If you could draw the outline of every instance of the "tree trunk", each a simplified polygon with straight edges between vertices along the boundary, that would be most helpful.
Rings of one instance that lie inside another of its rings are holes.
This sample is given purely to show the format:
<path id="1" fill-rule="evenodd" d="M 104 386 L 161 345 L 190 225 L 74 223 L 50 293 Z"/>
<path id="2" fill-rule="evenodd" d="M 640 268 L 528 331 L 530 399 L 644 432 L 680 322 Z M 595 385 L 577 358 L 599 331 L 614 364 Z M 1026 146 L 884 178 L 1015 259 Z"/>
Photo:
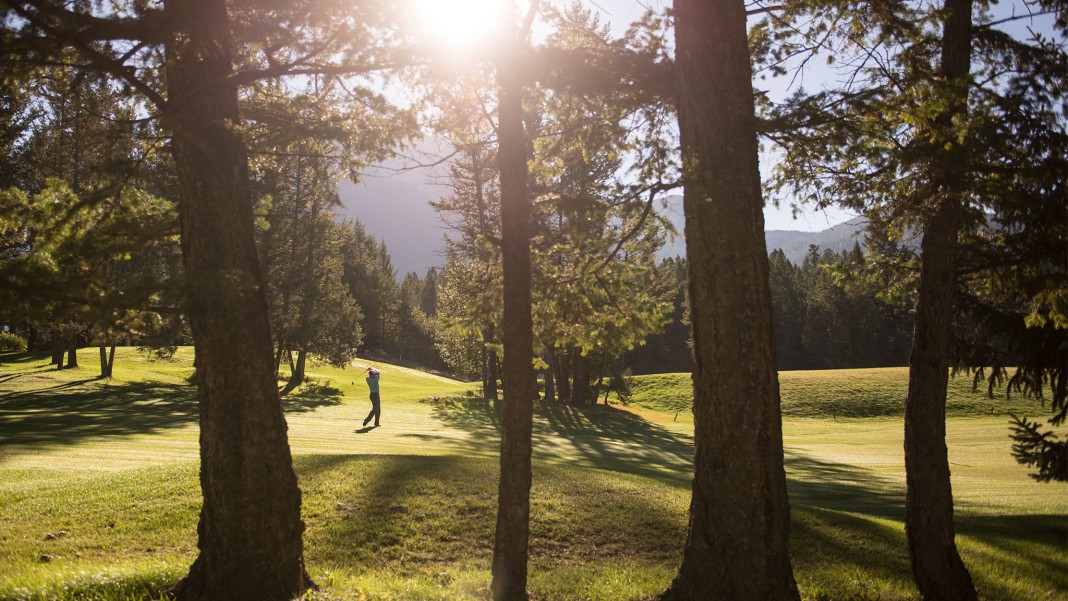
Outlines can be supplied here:
<path id="1" fill-rule="evenodd" d="M 66 350 L 66 342 L 63 340 L 58 338 L 57 335 L 53 335 L 51 341 L 52 351 L 50 364 L 57 366 L 57 369 L 63 369 L 63 361 Z"/>
<path id="2" fill-rule="evenodd" d="M 277 380 L 279 373 L 279 368 L 283 355 L 285 351 L 285 346 L 284 341 L 280 339 L 278 343 L 277 351 L 275 355 L 275 359 L 273 364 L 273 368 L 275 379 Z"/>
<path id="3" fill-rule="evenodd" d="M 299 349 L 296 362 L 292 369 L 291 376 L 288 385 L 292 387 L 298 386 L 305 381 L 307 351 L 304 349 Z"/>
<path id="4" fill-rule="evenodd" d="M 486 398 L 495 402 L 499 401 L 498 388 L 498 382 L 500 378 L 501 365 L 500 360 L 495 352 L 490 350 L 488 360 L 489 371 L 488 374 L 488 395 Z"/>
<path id="5" fill-rule="evenodd" d="M 558 397 L 561 402 L 570 402 L 572 398 L 572 389 L 563 364 L 556 349 L 550 349 L 552 360 L 550 363 L 556 380 L 557 388 L 559 392 Z"/>
<path id="6" fill-rule="evenodd" d="M 286 435 L 287 428 L 271 364 L 273 351 L 265 289 L 256 251 L 246 151 L 240 135 L 237 90 L 228 78 L 232 70 L 230 27 L 225 0 L 171 0 L 164 6 L 180 31 L 166 46 L 167 114 L 179 183 L 179 211 L 182 252 L 189 285 L 186 308 L 195 345 L 200 411 L 201 485 L 204 498 L 198 529 L 200 554 L 174 592 L 179 600 L 291 600 L 310 587 L 303 565 L 301 498 Z"/>
<path id="7" fill-rule="evenodd" d="M 496 66 L 499 83 L 498 95 L 500 188 L 502 235 L 504 382 L 504 402 L 501 423 L 501 446 L 499 492 L 491 588 L 495 601 L 526 601 L 531 472 L 532 412 L 536 389 L 533 365 L 533 342 L 531 305 L 530 204 L 527 188 L 527 159 L 522 104 L 523 86 L 520 48 L 523 40 L 516 28 L 514 3 L 509 1 L 501 24 L 513 29 L 511 39 Z"/>
<path id="8" fill-rule="evenodd" d="M 481 366 L 480 373 L 482 385 L 482 391 L 483 399 L 489 400 L 489 355 L 488 348 L 484 340 L 481 346 Z"/>
<path id="9" fill-rule="evenodd" d="M 977 598 L 975 587 L 955 545 L 951 481 L 945 437 L 945 413 L 956 289 L 956 253 L 967 161 L 963 145 L 956 143 L 955 122 L 967 112 L 967 80 L 970 70 L 972 0 L 947 0 L 944 7 L 948 15 L 943 30 L 940 76 L 953 92 L 944 111 L 934 121 L 936 140 L 942 140 L 932 165 L 932 184 L 938 187 L 937 209 L 927 220 L 921 244 L 921 270 L 905 409 L 906 531 L 913 577 L 922 597 L 929 601 L 971 601 Z"/>
<path id="10" fill-rule="evenodd" d="M 577 349 L 572 348 L 570 352 L 573 377 L 572 378 L 572 402 L 578 405 L 591 404 L 592 392 L 589 381 L 588 368 L 588 359 L 582 355 Z"/>
<path id="11" fill-rule="evenodd" d="M 753 99 L 744 1 L 677 0 L 675 22 L 679 125 L 683 156 L 685 232 L 693 339 L 695 448 L 693 492 L 682 566 L 662 599 L 687 600 L 779 601 L 799 599 L 788 553 L 789 512 L 784 469 L 780 409 L 757 151 Z"/>
<path id="12" fill-rule="evenodd" d="M 101 378 L 111 378 L 112 376 L 115 347 L 113 344 L 110 348 L 110 358 L 108 352 L 108 347 L 104 344 L 100 344 L 98 348 L 100 361 Z"/>
<path id="13" fill-rule="evenodd" d="M 78 334 L 75 334 L 69 339 L 67 349 L 67 359 L 66 368 L 70 369 L 79 367 L 77 353 Z"/>
<path id="14" fill-rule="evenodd" d="M 604 377 L 607 370 L 608 359 L 609 359 L 607 352 L 603 353 L 601 365 L 597 381 L 593 388 L 592 403 L 596 404 L 599 394 L 602 389 L 604 382 Z M 607 395 L 606 393 L 605 403 L 607 406 Z"/>
<path id="15" fill-rule="evenodd" d="M 545 400 L 554 402 L 558 400 L 556 391 L 555 374 L 556 366 L 555 351 L 551 345 L 545 344 L 544 348 L 545 356 L 545 361 L 547 365 L 544 371 L 545 385 Z"/>

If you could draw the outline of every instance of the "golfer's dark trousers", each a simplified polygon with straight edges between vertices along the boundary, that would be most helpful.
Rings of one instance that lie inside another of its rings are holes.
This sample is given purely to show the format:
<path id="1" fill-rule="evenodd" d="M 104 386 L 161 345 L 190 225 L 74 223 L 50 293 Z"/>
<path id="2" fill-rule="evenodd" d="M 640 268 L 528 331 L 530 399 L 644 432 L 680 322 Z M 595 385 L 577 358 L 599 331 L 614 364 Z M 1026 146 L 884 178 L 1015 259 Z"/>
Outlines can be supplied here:
<path id="1" fill-rule="evenodd" d="M 374 417 L 374 425 L 378 427 L 380 419 L 380 393 L 370 393 L 370 398 L 372 405 L 372 409 L 363 422 L 365 426 Z"/>

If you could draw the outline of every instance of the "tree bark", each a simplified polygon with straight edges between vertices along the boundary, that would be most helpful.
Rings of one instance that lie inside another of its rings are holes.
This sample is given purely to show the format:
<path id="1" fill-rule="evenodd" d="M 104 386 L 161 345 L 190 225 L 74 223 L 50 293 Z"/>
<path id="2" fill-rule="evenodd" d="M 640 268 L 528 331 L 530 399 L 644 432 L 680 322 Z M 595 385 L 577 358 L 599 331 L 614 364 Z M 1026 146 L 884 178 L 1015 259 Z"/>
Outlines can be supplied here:
<path id="1" fill-rule="evenodd" d="M 609 359 L 607 352 L 604 352 L 602 358 L 601 365 L 597 380 L 593 387 L 592 400 L 592 404 L 596 404 L 599 397 L 599 394 L 604 384 L 604 377 L 607 370 L 608 359 Z M 606 393 L 605 403 L 607 406 L 607 395 Z"/>
<path id="2" fill-rule="evenodd" d="M 526 601 L 531 472 L 532 412 L 536 389 L 533 365 L 533 343 L 531 306 L 530 207 L 527 186 L 527 158 L 522 106 L 523 84 L 520 51 L 522 41 L 516 26 L 514 3 L 508 2 L 501 24 L 513 30 L 511 39 L 496 66 L 498 78 L 499 151 L 502 234 L 504 380 L 504 400 L 501 424 L 501 448 L 498 510 L 495 535 L 491 590 L 496 601 Z"/>
<path id="3" fill-rule="evenodd" d="M 588 358 L 582 355 L 576 348 L 572 348 L 570 353 L 571 357 L 572 373 L 572 401 L 578 405 L 584 405 L 591 404 L 593 392 L 590 386 L 588 368 Z"/>
<path id="4" fill-rule="evenodd" d="M 232 46 L 226 0 L 171 0 L 164 5 L 179 32 L 166 46 L 167 119 L 173 130 L 172 146 L 178 173 L 181 243 L 188 284 L 186 308 L 195 345 L 200 409 L 201 486 L 204 498 L 198 529 L 200 554 L 174 592 L 180 600 L 290 600 L 310 587 L 303 565 L 301 498 L 286 436 L 287 428 L 272 368 L 273 351 L 265 290 L 255 245 L 246 149 L 239 131 L 237 88 L 227 79 L 232 71 Z"/>
<path id="5" fill-rule="evenodd" d="M 545 400 L 554 402 L 558 400 L 556 380 L 556 369 L 557 371 L 555 351 L 551 344 L 545 344 L 544 347 L 546 367 L 544 371 L 545 383 Z"/>
<path id="6" fill-rule="evenodd" d="M 483 397 L 487 400 L 498 401 L 498 394 L 497 385 L 499 377 L 499 363 L 495 352 L 490 351 L 488 347 L 488 343 L 494 340 L 494 327 L 491 325 L 486 328 L 483 337 Z"/>
<path id="7" fill-rule="evenodd" d="M 289 386 L 296 386 L 304 382 L 305 378 L 306 368 L 307 351 L 303 349 L 299 349 L 297 355 L 297 359 L 295 365 L 292 369 L 290 380 L 288 381 Z"/>
<path id="8" fill-rule="evenodd" d="M 63 361 L 66 350 L 66 341 L 60 339 L 54 334 L 51 341 L 52 350 L 51 359 L 51 365 L 55 365 L 59 370 L 63 369 Z"/>
<path id="9" fill-rule="evenodd" d="M 67 359 L 66 368 L 69 369 L 79 367 L 77 352 L 78 335 L 76 334 L 69 339 L 67 349 Z"/>
<path id="10" fill-rule="evenodd" d="M 746 34 L 746 12 L 744 0 L 717 1 L 681 0 L 675 1 L 676 65 L 679 124 L 683 157 L 685 231 L 693 337 L 695 445 L 693 492 L 683 559 L 679 572 L 662 599 L 685 600 L 779 601 L 799 599 L 788 553 L 789 512 L 784 469 L 780 410 L 757 152 L 751 72 Z"/>
<path id="11" fill-rule="evenodd" d="M 561 402 L 570 402 L 572 398 L 572 389 L 563 364 L 555 348 L 550 348 L 551 356 L 551 367 L 555 377 L 558 391 L 558 397 Z"/>
<path id="12" fill-rule="evenodd" d="M 481 347 L 480 375 L 482 384 L 482 390 L 483 398 L 487 400 L 489 399 L 489 375 L 488 352 L 488 348 L 484 340 L 483 341 Z"/>
<path id="13" fill-rule="evenodd" d="M 107 344 L 99 344 L 99 353 L 102 378 L 111 378 L 113 374 L 113 368 L 115 349 L 115 345 L 110 345 L 110 354 L 109 356 Z"/>
<path id="14" fill-rule="evenodd" d="M 285 351 L 285 344 L 283 340 L 279 339 L 276 353 L 275 354 L 275 359 L 273 363 L 273 366 L 275 378 L 277 380 L 279 373 L 279 368 L 283 355 Z"/>
<path id="15" fill-rule="evenodd" d="M 914 580 L 923 598 L 929 601 L 974 601 L 977 596 L 971 577 L 955 546 L 951 481 L 945 437 L 946 399 L 957 281 L 956 256 L 966 171 L 965 147 L 956 141 L 955 122 L 967 112 L 967 81 L 970 70 L 972 0 L 946 0 L 947 19 L 944 24 L 940 76 L 950 92 L 947 108 L 935 118 L 936 153 L 932 166 L 931 183 L 937 187 L 936 209 L 927 219 L 921 244 L 921 270 L 905 409 L 906 531 Z"/>

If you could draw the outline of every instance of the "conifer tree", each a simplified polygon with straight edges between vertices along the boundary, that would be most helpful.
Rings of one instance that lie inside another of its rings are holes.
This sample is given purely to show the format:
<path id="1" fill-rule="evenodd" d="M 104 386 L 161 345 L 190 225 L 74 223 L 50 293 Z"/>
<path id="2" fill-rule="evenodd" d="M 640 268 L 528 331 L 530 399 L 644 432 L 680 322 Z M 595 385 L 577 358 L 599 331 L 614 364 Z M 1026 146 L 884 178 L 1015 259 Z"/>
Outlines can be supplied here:
<path id="1" fill-rule="evenodd" d="M 825 52 L 845 73 L 843 86 L 790 98 L 783 110 L 770 112 L 770 134 L 785 150 L 772 184 L 819 203 L 840 203 L 865 212 L 876 230 L 900 241 L 909 230 L 922 232 L 916 313 L 906 410 L 907 526 L 914 577 L 922 594 L 933 599 L 972 599 L 976 593 L 953 543 L 952 500 L 945 444 L 945 390 L 949 367 L 980 368 L 992 366 L 1003 375 L 1005 351 L 999 341 L 1027 323 L 1026 311 L 1000 311 L 1007 329 L 985 328 L 984 352 L 969 352 L 952 337 L 954 320 L 992 300 L 990 289 L 1013 299 L 1014 310 L 1029 304 L 1040 321 L 1059 312 L 1047 286 L 1030 286 L 1029 268 L 1013 273 L 1020 261 L 1056 273 L 1066 273 L 1063 249 L 1038 251 L 1048 241 L 1065 240 L 1063 214 L 1046 223 L 1020 215 L 1023 204 L 1035 210 L 1063 194 L 1048 176 L 1050 167 L 1063 163 L 1064 118 L 1055 107 L 1066 96 L 1064 46 L 1042 34 L 1016 35 L 1005 28 L 1022 19 L 1042 18 L 1043 11 L 1025 11 L 1002 18 L 989 12 L 985 4 L 961 0 L 935 8 L 925 4 L 797 2 L 771 14 L 755 38 L 773 70 L 782 69 L 793 53 Z M 1014 356 L 1031 367 L 1017 371 L 1018 383 L 1037 393 L 1051 376 L 1064 372 L 1064 366 L 1030 351 Z M 1026 259 L 1006 244 L 1002 232 L 1043 239 Z M 1051 31 L 1063 41 L 1063 8 Z M 1049 23 L 1057 4 L 1039 2 Z"/>
<path id="2" fill-rule="evenodd" d="M 693 490 L 683 559 L 677 575 L 661 600 L 750 599 L 757 601 L 799 599 L 788 552 L 789 511 L 784 468 L 779 393 L 775 364 L 767 254 L 765 246 L 749 48 L 746 39 L 746 7 L 743 1 L 676 0 L 674 7 L 679 124 L 683 165 L 684 204 L 694 362 L 693 370 L 695 446 Z"/>

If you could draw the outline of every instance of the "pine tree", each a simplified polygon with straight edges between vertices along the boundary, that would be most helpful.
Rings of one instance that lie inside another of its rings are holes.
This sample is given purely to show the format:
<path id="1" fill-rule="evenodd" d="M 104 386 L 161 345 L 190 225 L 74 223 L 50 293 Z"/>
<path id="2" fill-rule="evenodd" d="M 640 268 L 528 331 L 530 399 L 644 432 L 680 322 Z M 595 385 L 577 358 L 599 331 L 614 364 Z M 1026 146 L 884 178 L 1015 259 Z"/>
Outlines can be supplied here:
<path id="1" fill-rule="evenodd" d="M 695 447 L 693 493 L 682 565 L 662 600 L 736 599 L 782 600 L 799 598 L 788 554 L 789 509 L 787 499 L 767 257 L 765 245 L 749 50 L 746 39 L 746 7 L 743 1 L 710 2 L 679 0 L 675 3 L 676 61 L 679 124 L 682 146 L 689 293 L 694 351 L 694 403 Z"/>

